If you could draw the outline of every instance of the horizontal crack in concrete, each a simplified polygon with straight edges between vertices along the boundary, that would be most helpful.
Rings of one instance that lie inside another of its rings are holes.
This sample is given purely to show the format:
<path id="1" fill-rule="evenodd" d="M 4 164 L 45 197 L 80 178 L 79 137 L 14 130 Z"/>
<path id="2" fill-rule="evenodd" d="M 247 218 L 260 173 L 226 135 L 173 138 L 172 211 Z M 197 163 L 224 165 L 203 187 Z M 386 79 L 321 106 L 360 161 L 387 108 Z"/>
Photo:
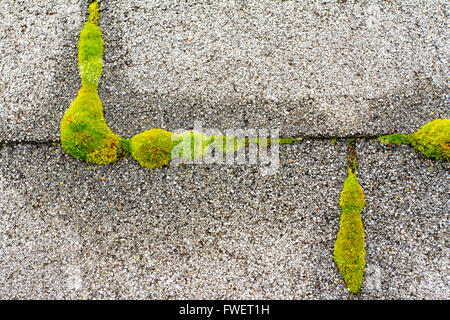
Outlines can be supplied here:
<path id="1" fill-rule="evenodd" d="M 360 135 L 355 136 L 313 136 L 291 137 L 280 137 L 280 139 L 291 139 L 302 138 L 292 143 L 308 140 L 324 140 L 322 141 L 333 139 L 339 140 L 358 139 L 365 139 L 372 140 L 377 139 L 383 135 L 378 136 L 366 135 Z M 43 146 L 47 145 L 60 144 L 62 140 L 0 140 L 0 146 L 7 145 L 7 146 L 22 145 L 43 145 Z"/>

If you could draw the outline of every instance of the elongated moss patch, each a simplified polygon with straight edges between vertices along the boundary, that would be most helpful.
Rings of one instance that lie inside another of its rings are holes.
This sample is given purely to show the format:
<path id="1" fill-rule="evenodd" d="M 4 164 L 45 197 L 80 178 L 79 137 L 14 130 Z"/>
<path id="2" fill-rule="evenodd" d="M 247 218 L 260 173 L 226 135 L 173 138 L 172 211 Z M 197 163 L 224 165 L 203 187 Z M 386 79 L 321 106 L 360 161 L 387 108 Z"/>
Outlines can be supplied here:
<path id="1" fill-rule="evenodd" d="M 409 135 L 399 134 L 394 134 L 380 137 L 379 140 L 383 143 L 390 143 L 398 145 L 405 144 L 409 144 L 427 157 L 438 160 L 450 161 L 450 119 L 437 119 L 427 123 L 417 131 Z"/>
<path id="2" fill-rule="evenodd" d="M 178 141 L 177 147 L 174 151 L 176 157 L 187 160 L 201 159 L 204 155 L 212 149 L 219 150 L 222 154 L 233 153 L 247 146 L 251 143 L 254 143 L 263 148 L 273 143 L 284 144 L 289 144 L 302 139 L 302 137 L 292 138 L 287 138 L 272 140 L 269 138 L 262 139 L 258 137 L 256 138 L 251 138 L 231 136 L 209 136 L 193 131 L 187 131 L 181 134 L 175 134 L 172 140 Z"/>
<path id="3" fill-rule="evenodd" d="M 175 134 L 172 140 L 177 141 L 177 148 L 175 156 L 186 160 L 193 160 L 202 158 L 210 149 L 212 147 L 212 143 L 215 141 L 215 137 L 210 137 L 198 132 L 192 131 L 187 131 L 181 134 Z"/>
<path id="4" fill-rule="evenodd" d="M 340 228 L 335 245 L 334 252 L 334 260 L 351 293 L 355 294 L 359 292 L 362 284 L 365 264 L 364 231 L 360 214 L 365 204 L 364 195 L 363 191 L 357 180 L 356 173 L 349 168 L 348 171 L 348 176 L 344 183 L 344 187 L 340 199 L 340 205 L 342 209 L 342 213 L 340 219 Z"/>
<path id="5" fill-rule="evenodd" d="M 78 47 L 79 52 L 78 56 L 82 87 L 79 91 L 78 95 L 64 115 L 60 126 L 61 132 L 61 146 L 66 152 L 79 159 L 97 164 L 108 164 L 116 161 L 126 154 L 126 140 L 115 135 L 107 125 L 103 113 L 103 106 L 97 91 L 98 84 L 102 71 L 103 64 L 102 60 L 103 46 L 102 33 L 98 25 L 99 13 L 98 2 L 93 2 L 89 7 L 89 19 L 85 24 L 80 36 Z"/>

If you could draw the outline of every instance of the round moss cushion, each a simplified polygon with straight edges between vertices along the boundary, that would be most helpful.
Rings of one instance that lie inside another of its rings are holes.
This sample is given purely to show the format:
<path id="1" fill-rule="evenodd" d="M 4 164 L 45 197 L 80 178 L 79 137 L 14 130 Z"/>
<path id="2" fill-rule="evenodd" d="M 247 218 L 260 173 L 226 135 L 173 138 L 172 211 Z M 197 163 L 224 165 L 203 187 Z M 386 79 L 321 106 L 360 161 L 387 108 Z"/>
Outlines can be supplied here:
<path id="1" fill-rule="evenodd" d="M 143 132 L 133 137 L 130 141 L 130 148 L 132 156 L 143 166 L 147 168 L 157 168 L 166 165 L 170 162 L 172 150 L 177 141 L 172 141 L 172 133 L 161 129 L 152 129 Z"/>
<path id="2" fill-rule="evenodd" d="M 426 124 L 416 132 L 411 135 L 411 143 L 414 148 L 424 154 L 425 156 L 439 160 L 450 161 L 450 119 L 436 119 Z"/>

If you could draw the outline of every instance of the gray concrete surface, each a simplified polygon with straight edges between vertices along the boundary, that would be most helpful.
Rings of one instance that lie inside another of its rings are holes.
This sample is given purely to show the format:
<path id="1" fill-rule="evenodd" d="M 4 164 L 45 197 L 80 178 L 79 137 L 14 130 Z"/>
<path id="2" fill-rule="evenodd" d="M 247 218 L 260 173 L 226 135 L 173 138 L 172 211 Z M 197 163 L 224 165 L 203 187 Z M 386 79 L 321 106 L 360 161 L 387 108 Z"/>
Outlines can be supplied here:
<path id="1" fill-rule="evenodd" d="M 0 297 L 5 298 L 109 298 L 118 299 L 161 298 L 254 299 L 345 299 L 350 298 L 333 261 L 333 248 L 339 225 L 339 197 L 346 174 L 346 142 L 341 140 L 334 144 L 328 141 L 304 141 L 281 148 L 281 167 L 277 174 L 263 177 L 256 166 L 187 165 L 148 171 L 129 158 L 110 166 L 90 166 L 63 153 L 59 147 L 25 146 L 4 147 L 0 152 L 0 194 L 1 222 Z M 372 142 L 359 143 L 359 176 L 368 202 L 362 214 L 366 235 L 367 269 L 360 299 L 448 299 L 448 165 L 424 159 L 411 149 L 382 147 Z"/>
<path id="2" fill-rule="evenodd" d="M 202 121 L 205 126 L 223 130 L 232 127 L 262 128 L 277 127 L 283 136 L 311 135 L 316 136 L 377 135 L 387 133 L 394 129 L 403 132 L 414 131 L 431 119 L 448 116 L 448 66 L 449 44 L 448 1 L 349 1 L 345 3 L 254 0 L 250 1 L 157 1 L 101 1 L 102 15 L 101 25 L 105 39 L 104 70 L 100 90 L 108 123 L 114 131 L 128 138 L 154 126 L 172 130 L 192 127 L 194 120 Z M 78 1 L 57 1 L 54 6 L 37 1 L 25 2 L 2 1 L 0 12 L 2 16 L 0 57 L 1 67 L 0 116 L 3 124 L 0 128 L 0 140 L 57 140 L 59 136 L 59 121 L 76 94 L 79 87 L 76 53 L 77 36 L 86 17 L 86 4 Z"/>
<path id="3" fill-rule="evenodd" d="M 276 175 L 262 177 L 255 166 L 205 166 L 189 165 L 150 171 L 141 167 L 130 158 L 111 166 L 90 166 L 65 154 L 57 147 L 20 146 L 3 148 L 0 152 L 1 188 L 1 276 L 0 297 L 5 298 L 263 298 L 305 298 L 346 297 L 345 289 L 333 264 L 332 250 L 338 226 L 338 199 L 345 173 L 345 143 L 306 142 L 281 149 L 282 167 Z"/>
<path id="4" fill-rule="evenodd" d="M 77 42 L 84 20 L 79 0 L 58 0 L 54 1 L 26 0 L 1 0 L 0 5 L 0 77 L 0 141 L 27 140 L 31 141 L 42 140 L 59 140 L 59 124 L 65 111 L 76 96 L 80 81 L 77 66 Z"/>
<path id="5" fill-rule="evenodd" d="M 366 248 L 366 255 L 369 279 L 365 279 L 365 287 L 373 288 L 370 292 L 373 299 L 442 299 L 446 300 L 450 299 L 449 247 L 450 169 L 449 163 L 442 163 L 428 159 L 407 146 L 394 147 L 382 145 L 375 141 L 357 143 L 358 155 L 358 178 L 366 197 L 366 205 L 362 215 L 365 230 Z M 377 282 L 377 273 L 381 279 Z"/>
<path id="6" fill-rule="evenodd" d="M 111 125 L 121 132 L 120 123 L 125 119 L 134 124 L 124 129 L 124 134 L 132 133 L 131 128 L 142 128 L 140 117 L 135 118 L 135 106 L 146 112 L 154 111 L 160 100 L 174 102 L 171 109 L 164 108 L 168 114 L 167 127 L 177 123 L 179 114 L 183 119 L 188 115 L 200 120 L 207 126 L 222 129 L 234 126 L 255 128 L 277 126 L 285 136 L 313 135 L 311 136 L 377 135 L 388 133 L 393 129 L 404 131 L 415 130 L 431 119 L 449 116 L 448 103 L 448 58 L 449 52 L 448 1 L 348 1 L 344 4 L 333 1 L 284 1 L 262 0 L 240 1 L 162 1 L 154 2 L 121 0 L 105 3 L 104 26 L 108 52 L 121 47 L 122 59 L 110 63 L 113 74 L 105 74 L 103 85 L 111 85 L 107 97 L 117 96 L 115 105 L 121 104 L 120 112 L 111 117 Z M 136 99 L 124 104 L 119 94 L 122 90 L 136 92 Z M 122 86 L 118 79 L 126 77 L 127 86 Z"/>
<path id="7" fill-rule="evenodd" d="M 262 176 L 257 165 L 189 165 L 149 170 L 141 167 L 129 157 L 111 166 L 95 166 L 76 160 L 52 144 L 35 142 L 59 139 L 59 122 L 79 89 L 76 46 L 87 9 L 86 2 L 57 0 L 50 5 L 40 1 L 4 1 L 0 4 L 0 141 L 10 141 L 8 146 L 0 144 L 0 299 L 39 299 L 140 299 L 202 298 L 215 299 L 346 299 L 350 297 L 333 261 L 333 248 L 339 225 L 339 197 L 346 174 L 346 139 L 308 139 L 280 147 L 281 166 L 275 175 Z M 109 126 L 120 135 L 129 137 L 153 127 L 175 130 L 181 128 L 189 129 L 199 120 L 204 128 L 231 129 L 235 128 L 280 129 L 282 137 L 306 135 L 317 136 L 376 135 L 393 131 L 412 132 L 429 120 L 448 116 L 448 3 L 444 1 L 357 1 L 316 3 L 289 1 L 159 1 L 157 5 L 147 1 L 103 0 L 101 25 L 105 39 L 104 71 L 99 89 Z M 449 164 L 428 160 L 407 146 L 391 147 L 370 139 L 357 141 L 358 177 L 367 198 L 362 215 L 366 236 L 367 266 L 360 299 L 450 299 L 448 260 Z"/>

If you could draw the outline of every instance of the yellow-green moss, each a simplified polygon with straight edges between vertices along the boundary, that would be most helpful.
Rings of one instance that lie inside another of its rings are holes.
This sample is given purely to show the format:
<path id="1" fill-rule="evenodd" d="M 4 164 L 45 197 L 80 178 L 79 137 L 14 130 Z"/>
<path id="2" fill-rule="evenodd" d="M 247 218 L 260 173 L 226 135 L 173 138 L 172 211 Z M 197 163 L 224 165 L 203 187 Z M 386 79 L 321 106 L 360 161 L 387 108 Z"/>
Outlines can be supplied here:
<path id="1" fill-rule="evenodd" d="M 98 25 L 99 14 L 97 2 L 93 2 L 89 7 L 90 16 L 88 22 L 86 22 L 80 36 L 78 47 L 79 52 L 78 56 L 81 79 L 82 79 L 82 86 L 92 86 L 97 87 L 102 71 L 103 64 L 102 59 L 104 45 L 103 42 L 101 29 Z"/>
<path id="2" fill-rule="evenodd" d="M 342 213 L 340 219 L 340 228 L 335 245 L 334 252 L 334 260 L 349 289 L 352 294 L 358 293 L 361 287 L 363 278 L 365 263 L 364 234 L 363 226 L 360 214 L 365 204 L 364 195 L 363 191 L 357 180 L 356 174 L 348 167 L 348 176 L 344 183 L 344 187 L 340 199 L 340 205 L 342 209 Z"/>
<path id="3" fill-rule="evenodd" d="M 179 145 L 177 147 L 175 156 L 183 159 L 190 160 L 201 159 L 206 153 L 212 149 L 220 150 L 224 154 L 235 152 L 247 146 L 251 143 L 255 143 L 262 147 L 266 147 L 272 143 L 289 144 L 302 139 L 302 137 L 277 139 L 272 141 L 270 138 L 262 139 L 258 138 L 246 138 L 244 137 L 240 138 L 233 136 L 207 136 L 197 132 L 191 131 L 187 131 L 181 134 L 175 134 L 172 140 L 178 141 Z"/>
<path id="4" fill-rule="evenodd" d="M 243 137 L 227 136 L 215 136 L 214 139 L 212 143 L 212 147 L 217 148 L 215 149 L 219 150 L 225 154 L 229 153 L 233 153 L 243 148 L 249 144 L 249 139 Z"/>
<path id="5" fill-rule="evenodd" d="M 212 145 L 216 138 L 217 137 L 210 137 L 194 131 L 187 131 L 181 134 L 176 134 L 172 139 L 178 144 L 176 157 L 178 157 L 187 160 L 193 160 L 202 158 L 210 149 L 214 145 Z M 185 151 L 190 150 L 187 152 Z"/>
<path id="6" fill-rule="evenodd" d="M 89 87 L 82 87 L 79 91 L 78 95 L 66 112 L 61 123 L 61 143 L 62 147 L 66 152 L 79 159 L 91 162 L 95 164 L 108 164 L 116 161 L 122 157 L 125 153 L 125 141 L 113 133 L 107 125 L 103 115 L 103 110 L 102 103 L 95 88 Z"/>
<path id="7" fill-rule="evenodd" d="M 284 138 L 273 140 L 273 141 L 269 138 L 264 139 L 256 138 L 246 138 L 244 137 L 240 138 L 233 136 L 207 136 L 197 132 L 191 131 L 187 131 L 183 133 L 175 135 L 174 139 L 180 142 L 179 150 L 180 149 L 178 156 L 187 160 L 192 160 L 199 159 L 203 156 L 212 148 L 219 150 L 225 154 L 235 152 L 247 146 L 251 143 L 255 143 L 262 147 L 266 147 L 272 143 L 289 144 L 302 139 L 302 137 L 292 138 Z M 190 149 L 190 153 L 182 152 Z M 190 145 L 190 148 L 185 146 L 186 143 Z"/>
<path id="8" fill-rule="evenodd" d="M 126 149 L 127 141 L 114 134 L 107 125 L 103 113 L 103 106 L 97 91 L 98 84 L 102 71 L 103 61 L 102 63 L 103 45 L 102 34 L 98 25 L 99 13 L 99 8 L 97 2 L 93 2 L 89 7 L 89 19 L 81 32 L 78 46 L 79 52 L 78 56 L 82 87 L 79 91 L 78 95 L 64 115 L 60 126 L 61 132 L 61 146 L 66 152 L 79 159 L 97 164 L 108 164 L 116 161 L 126 154 Z"/>
<path id="9" fill-rule="evenodd" d="M 152 129 L 143 132 L 130 139 L 129 146 L 132 155 L 143 167 L 154 169 L 166 165 L 170 162 L 172 149 L 178 142 L 172 140 L 172 133 L 161 129 Z"/>
<path id="10" fill-rule="evenodd" d="M 399 134 L 394 134 L 380 137 L 379 140 L 383 143 L 390 143 L 398 145 L 403 144 L 409 144 L 427 157 L 438 160 L 450 161 L 450 119 L 437 119 L 427 123 L 417 131 L 409 135 Z"/>
<path id="11" fill-rule="evenodd" d="M 88 8 L 89 14 L 88 22 L 94 23 L 97 24 L 100 17 L 98 1 L 90 1 L 91 3 Z"/>
<path id="12" fill-rule="evenodd" d="M 411 144 L 414 148 L 428 157 L 431 158 L 448 161 L 450 160 L 450 119 L 437 119 L 426 124 L 416 132 L 411 135 Z"/>
<path id="13" fill-rule="evenodd" d="M 282 138 L 275 140 L 281 145 L 294 143 L 296 141 L 303 140 L 303 137 L 296 137 L 294 138 Z"/>

